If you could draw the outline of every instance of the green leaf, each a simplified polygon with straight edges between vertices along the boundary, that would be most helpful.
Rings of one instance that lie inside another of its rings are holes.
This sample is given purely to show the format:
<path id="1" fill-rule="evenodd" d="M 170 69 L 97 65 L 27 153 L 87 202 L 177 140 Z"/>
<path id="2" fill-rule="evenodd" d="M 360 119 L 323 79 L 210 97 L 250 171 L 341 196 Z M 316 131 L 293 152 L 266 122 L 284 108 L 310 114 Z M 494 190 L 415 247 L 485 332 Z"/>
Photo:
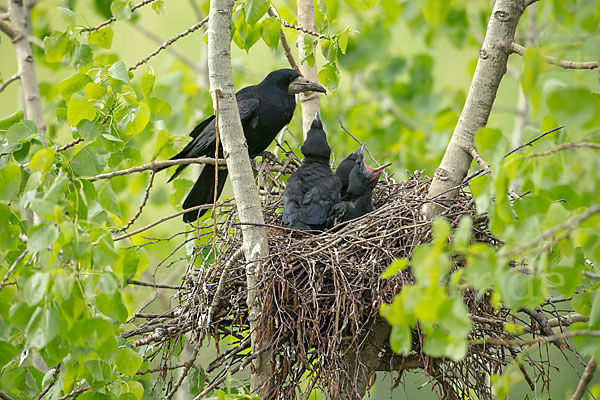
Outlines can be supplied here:
<path id="1" fill-rule="evenodd" d="M 121 322 L 125 322 L 128 317 L 128 312 L 123 302 L 120 292 L 118 291 L 110 295 L 103 293 L 99 293 L 96 297 L 96 304 L 99 310 L 104 314 Z"/>
<path id="2" fill-rule="evenodd" d="M 593 294 L 593 299 L 591 308 L 590 315 L 589 325 L 590 329 L 600 329 L 600 289 L 597 289 L 594 295 Z"/>
<path id="3" fill-rule="evenodd" d="M 420 8 L 427 23 L 432 26 L 435 27 L 441 24 L 445 19 L 449 12 L 451 8 L 451 3 L 444 1 L 441 2 L 437 0 L 419 0 Z"/>
<path id="4" fill-rule="evenodd" d="M 51 224 L 43 224 L 41 225 L 29 226 L 28 231 L 28 237 L 27 246 L 29 251 L 33 253 L 39 251 L 43 250 L 54 244 L 58 238 L 59 230 L 55 225 Z"/>
<path id="5" fill-rule="evenodd" d="M 99 174 L 105 168 L 108 155 L 100 148 L 96 145 L 92 144 L 82 148 L 72 159 L 72 167 L 76 174 L 80 176 L 91 176 Z"/>
<path id="6" fill-rule="evenodd" d="M 270 0 L 247 0 L 245 7 L 245 20 L 249 25 L 253 25 L 257 23 L 260 19 L 267 11 L 270 5 Z"/>
<path id="7" fill-rule="evenodd" d="M 0 341 L 0 371 L 8 363 L 19 353 L 19 348 L 6 341 Z"/>
<path id="8" fill-rule="evenodd" d="M 37 308 L 31 318 L 26 328 L 25 333 L 30 346 L 38 350 L 44 347 L 58 335 L 60 326 L 60 321 L 56 312 L 52 309 Z"/>
<path id="9" fill-rule="evenodd" d="M 147 98 L 149 97 L 152 91 L 155 81 L 155 75 L 149 72 L 145 72 L 141 80 L 141 85 L 144 97 Z"/>
<path id="10" fill-rule="evenodd" d="M 115 79 L 119 80 L 126 83 L 129 83 L 129 75 L 127 71 L 127 67 L 123 61 L 119 61 L 115 63 L 109 68 L 109 76 L 110 76 Z"/>
<path id="11" fill-rule="evenodd" d="M 390 346 L 393 351 L 398 354 L 408 354 L 412 347 L 412 338 L 410 328 L 407 326 L 393 325 L 390 336 Z"/>
<path id="12" fill-rule="evenodd" d="M 367 11 L 371 9 L 376 5 L 378 0 L 345 0 L 346 3 L 352 7 L 355 11 L 362 12 Z"/>
<path id="13" fill-rule="evenodd" d="M 24 299 L 28 306 L 32 307 L 37 305 L 43 298 L 46 293 L 47 287 L 50 280 L 50 274 L 41 272 L 35 272 L 27 281 L 24 288 Z"/>
<path id="14" fill-rule="evenodd" d="M 23 120 L 24 116 L 24 110 L 20 110 L 16 112 L 3 119 L 0 119 L 0 130 L 7 130 L 13 125 Z"/>
<path id="15" fill-rule="evenodd" d="M 330 63 L 325 64 L 322 69 L 318 73 L 318 80 L 329 89 L 333 91 L 337 89 L 339 78 L 337 67 L 334 63 L 328 62 Z"/>
<path id="16" fill-rule="evenodd" d="M 88 120 L 92 121 L 96 116 L 96 110 L 92 104 L 90 104 L 86 98 L 80 94 L 74 93 L 70 98 L 68 105 L 67 112 L 67 122 L 74 127 L 78 125 L 81 120 Z"/>
<path id="17" fill-rule="evenodd" d="M 8 147 L 7 151 L 13 151 L 21 147 L 22 143 L 27 142 L 38 135 L 37 128 L 34 122 L 28 120 L 24 120 L 13 125 L 9 128 L 6 136 Z"/>
<path id="18" fill-rule="evenodd" d="M 425 342 L 423 346 L 423 351 L 427 354 L 434 357 L 439 357 L 443 356 L 447 343 L 447 338 L 448 336 L 446 332 L 439 328 L 434 328 L 434 330 L 428 334 L 425 335 Z"/>
<path id="19" fill-rule="evenodd" d="M 593 95 L 587 88 L 575 87 L 563 87 L 555 90 L 548 96 L 547 103 L 552 117 L 561 124 L 569 126 L 569 128 L 575 128 L 586 124 L 595 116 L 596 110 L 596 104 Z"/>
<path id="20" fill-rule="evenodd" d="M 155 0 L 152 4 L 151 6 L 154 11 L 159 15 L 164 15 L 165 4 L 164 0 Z"/>
<path id="21" fill-rule="evenodd" d="M 262 37 L 265 42 L 271 49 L 276 50 L 278 46 L 280 40 L 281 24 L 278 18 L 274 17 L 270 17 L 263 20 L 262 25 Z"/>
<path id="22" fill-rule="evenodd" d="M 394 276 L 408 265 L 408 260 L 404 258 L 401 258 L 396 260 L 390 264 L 382 274 L 381 277 L 385 279 L 390 278 Z"/>
<path id="23" fill-rule="evenodd" d="M 90 82 L 85 85 L 84 92 L 84 96 L 89 100 L 95 100 L 99 98 L 105 94 L 107 89 L 103 86 L 93 82 Z"/>
<path id="24" fill-rule="evenodd" d="M 584 292 L 574 296 L 571 302 L 573 309 L 578 313 L 585 316 L 590 316 L 591 309 L 592 303 L 592 298 L 590 292 Z"/>
<path id="25" fill-rule="evenodd" d="M 92 82 L 92 78 L 85 74 L 81 73 L 77 73 L 65 79 L 57 84 L 58 91 L 66 102 L 70 99 L 71 95 L 84 89 L 84 88 L 88 83 Z"/>
<path id="26" fill-rule="evenodd" d="M 458 252 L 463 254 L 467 252 L 470 243 L 472 231 L 472 219 L 470 215 L 464 215 L 461 219 L 452 239 L 453 248 Z"/>
<path id="27" fill-rule="evenodd" d="M 60 62 L 66 55 L 69 42 L 68 37 L 65 33 L 55 33 L 54 35 L 48 36 L 44 38 L 44 43 L 45 57 L 47 62 L 51 63 Z"/>
<path id="28" fill-rule="evenodd" d="M 339 48 L 344 55 L 345 55 L 347 46 L 350 30 L 348 27 L 346 30 L 336 36 L 338 36 L 338 44 Z"/>
<path id="29" fill-rule="evenodd" d="M 103 207 L 108 211 L 120 217 L 121 216 L 121 212 L 119 204 L 113 191 L 111 185 L 107 183 L 102 186 L 98 193 L 98 200 Z"/>
<path id="30" fill-rule="evenodd" d="M 54 161 L 55 155 L 55 149 L 51 148 L 43 148 L 35 153 L 31 159 L 29 166 L 32 169 L 44 173 L 48 172 L 52 167 Z"/>
<path id="31" fill-rule="evenodd" d="M 161 120 L 165 119 L 172 114 L 172 109 L 168 102 L 155 97 L 151 97 L 144 101 L 147 103 L 153 121 Z"/>
<path id="32" fill-rule="evenodd" d="M 112 42 L 114 34 L 112 29 L 107 26 L 95 31 L 92 31 L 89 36 L 89 43 L 93 45 L 101 47 L 106 49 L 110 49 L 112 45 Z"/>
<path id="33" fill-rule="evenodd" d="M 16 165 L 10 164 L 0 169 L 0 200 L 7 200 L 11 201 L 16 199 L 19 193 L 21 184 L 21 169 Z"/>
<path id="34" fill-rule="evenodd" d="M 142 357 L 135 351 L 129 348 L 119 349 L 119 351 L 115 361 L 115 365 L 120 372 L 127 376 L 134 376 L 141 366 L 143 361 Z"/>
<path id="35" fill-rule="evenodd" d="M 119 275 L 124 282 L 134 277 L 137 271 L 140 260 L 138 253 L 135 249 L 129 248 L 131 249 L 119 249 L 120 255 L 119 261 L 114 266 L 114 270 L 117 275 Z"/>
<path id="36" fill-rule="evenodd" d="M 148 123 L 150 119 L 150 110 L 148 105 L 144 102 L 140 102 L 139 105 L 138 111 L 134 119 L 126 126 L 125 133 L 129 135 L 135 134 L 141 132 L 145 128 Z"/>
<path id="37" fill-rule="evenodd" d="M 123 20 L 131 18 L 131 8 L 129 2 L 125 1 L 118 0 L 112 2 L 110 8 L 112 15 L 118 20 Z"/>
<path id="38" fill-rule="evenodd" d="M 91 46 L 86 45 L 76 44 L 71 54 L 71 61 L 73 65 L 77 67 L 80 66 L 85 66 L 93 62 L 93 54 Z"/>
<path id="39" fill-rule="evenodd" d="M 104 126 L 97 122 L 92 121 L 88 120 L 84 120 L 78 124 L 77 130 L 80 135 L 87 141 L 91 142 L 100 136 L 104 130 Z"/>
<path id="40" fill-rule="evenodd" d="M 65 18 L 71 28 L 74 28 L 76 17 L 73 11 L 68 8 L 64 7 L 57 7 L 57 8 Z"/>

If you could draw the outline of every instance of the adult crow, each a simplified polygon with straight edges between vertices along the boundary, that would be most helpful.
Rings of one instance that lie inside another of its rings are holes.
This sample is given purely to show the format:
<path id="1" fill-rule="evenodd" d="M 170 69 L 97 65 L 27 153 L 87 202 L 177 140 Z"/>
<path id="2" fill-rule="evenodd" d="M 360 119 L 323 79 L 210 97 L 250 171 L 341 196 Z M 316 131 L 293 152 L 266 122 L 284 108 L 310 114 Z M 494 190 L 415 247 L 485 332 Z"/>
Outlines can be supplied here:
<path id="1" fill-rule="evenodd" d="M 319 113 L 317 111 L 301 151 L 304 156 L 302 164 L 294 174 L 288 179 L 286 188 L 284 192 L 284 200 L 283 223 L 285 227 L 301 230 L 323 230 L 326 226 L 331 207 L 340 201 L 341 182 L 334 174 L 329 165 L 331 153 L 322 124 Z"/>
<path id="2" fill-rule="evenodd" d="M 295 94 L 311 91 L 326 93 L 325 88 L 318 84 L 302 77 L 299 73 L 291 69 L 281 69 L 269 73 L 263 81 L 257 85 L 245 87 L 237 92 L 236 96 L 240 117 L 248 147 L 249 156 L 253 158 L 265 150 L 284 126 L 290 122 L 296 105 Z M 174 160 L 183 158 L 208 157 L 214 157 L 216 141 L 215 116 L 213 115 L 198 124 L 190 134 L 194 139 L 181 151 L 170 159 Z M 200 175 L 183 203 L 183 209 L 213 202 L 215 185 L 215 166 L 207 164 L 203 168 Z M 217 199 L 222 191 L 228 173 L 227 169 L 219 169 L 218 176 Z M 184 222 L 192 222 L 204 214 L 207 210 L 187 212 L 183 217 Z M 173 180 L 188 165 L 179 165 L 169 181 Z M 222 158 L 222 148 L 218 155 Z"/>
<path id="3" fill-rule="evenodd" d="M 348 221 L 359 217 L 373 211 L 372 196 L 373 191 L 383 170 L 391 164 L 387 164 L 374 169 L 367 166 L 364 160 L 364 146 L 362 146 L 342 162 L 340 166 L 349 159 L 354 158 L 354 166 L 347 176 L 348 164 L 342 170 L 338 167 L 336 174 L 341 181 L 348 180 L 347 190 L 343 196 L 342 201 L 332 208 L 329 218 L 335 220 L 334 224 L 340 222 Z"/>

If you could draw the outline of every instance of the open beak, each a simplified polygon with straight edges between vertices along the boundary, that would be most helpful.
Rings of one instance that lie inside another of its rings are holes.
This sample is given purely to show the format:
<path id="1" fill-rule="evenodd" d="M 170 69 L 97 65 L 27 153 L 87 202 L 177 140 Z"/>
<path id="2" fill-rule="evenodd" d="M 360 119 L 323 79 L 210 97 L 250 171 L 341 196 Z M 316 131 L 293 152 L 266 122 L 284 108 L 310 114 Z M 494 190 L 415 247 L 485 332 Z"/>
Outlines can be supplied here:
<path id="1" fill-rule="evenodd" d="M 307 92 L 311 91 L 316 92 L 326 93 L 326 89 L 318 83 L 311 81 L 301 76 L 295 79 L 289 84 L 288 89 L 288 93 L 292 95 L 299 94 L 297 93 Z"/>
<path id="2" fill-rule="evenodd" d="M 370 180 L 377 180 L 380 176 L 384 170 L 384 169 L 393 164 L 389 163 L 376 168 L 371 168 L 365 165 L 366 170 Z"/>

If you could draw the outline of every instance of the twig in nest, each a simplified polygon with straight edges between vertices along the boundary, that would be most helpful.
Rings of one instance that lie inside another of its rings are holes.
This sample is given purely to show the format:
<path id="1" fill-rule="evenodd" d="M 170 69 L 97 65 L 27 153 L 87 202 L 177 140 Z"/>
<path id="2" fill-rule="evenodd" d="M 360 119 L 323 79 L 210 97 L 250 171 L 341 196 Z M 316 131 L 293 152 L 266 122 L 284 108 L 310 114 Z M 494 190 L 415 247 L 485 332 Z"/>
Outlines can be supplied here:
<path id="1" fill-rule="evenodd" d="M 128 278 L 127 283 L 133 285 L 149 287 L 158 288 L 168 289 L 181 290 L 183 286 L 179 286 L 164 284 L 158 284 L 154 283 L 146 282 L 130 279 L 129 280 Z"/>

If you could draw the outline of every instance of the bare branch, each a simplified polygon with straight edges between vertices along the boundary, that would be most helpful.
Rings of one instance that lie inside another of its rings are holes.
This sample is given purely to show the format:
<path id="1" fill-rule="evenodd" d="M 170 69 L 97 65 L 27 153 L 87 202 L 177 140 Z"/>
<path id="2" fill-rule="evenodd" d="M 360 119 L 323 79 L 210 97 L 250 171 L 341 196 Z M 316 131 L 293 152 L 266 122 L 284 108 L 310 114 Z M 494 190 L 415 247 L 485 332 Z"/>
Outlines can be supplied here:
<path id="1" fill-rule="evenodd" d="M 5 400 L 13 400 L 12 397 L 11 397 L 7 394 L 2 391 L 0 391 L 0 399 Z"/>
<path id="2" fill-rule="evenodd" d="M 582 271 L 582 275 L 595 279 L 600 279 L 600 274 L 596 273 L 594 273 L 587 271 Z"/>
<path id="3" fill-rule="evenodd" d="M 149 183 L 145 191 L 144 197 L 142 203 L 138 209 L 136 213 L 130 220 L 122 229 L 122 231 L 126 231 L 137 219 L 141 214 L 143 209 L 145 206 L 149 197 L 150 190 L 153 184 L 154 179 L 156 172 L 156 170 L 152 170 L 152 171 Z"/>
<path id="4" fill-rule="evenodd" d="M 19 73 L 15 73 L 15 74 L 8 78 L 0 84 L 0 92 L 1 92 L 11 83 L 19 79 L 20 79 L 20 77 Z"/>
<path id="5" fill-rule="evenodd" d="M 56 149 L 56 152 L 60 152 L 72 147 L 81 142 L 85 140 L 81 137 L 80 137 Z"/>
<path id="6" fill-rule="evenodd" d="M 201 341 L 198 341 L 195 346 L 192 354 L 185 364 L 177 382 L 173 386 L 165 398 L 169 400 L 174 396 L 178 389 L 181 385 L 186 377 L 191 367 L 195 361 L 198 355 L 201 345 Z"/>
<path id="7" fill-rule="evenodd" d="M 100 29 L 105 26 L 106 26 L 115 21 L 117 20 L 114 16 L 100 24 L 94 27 L 87 29 L 87 31 L 95 31 Z M 133 12 L 139 8 L 146 5 L 151 3 L 156 0 L 144 0 L 139 3 L 131 7 L 131 12 Z"/>
<path id="8" fill-rule="evenodd" d="M 133 285 L 149 287 L 165 289 L 181 290 L 182 286 L 171 285 L 165 284 L 158 284 L 130 279 L 129 280 L 128 278 L 127 283 Z"/>
<path id="9" fill-rule="evenodd" d="M 485 173 L 491 175 L 489 176 L 493 176 L 493 172 L 489 166 L 482 158 L 475 148 L 476 147 L 472 147 L 468 150 L 471 155 L 484 171 Z"/>
<path id="10" fill-rule="evenodd" d="M 600 143 L 584 142 L 570 142 L 553 147 L 553 148 L 543 152 L 534 153 L 529 156 L 532 157 L 541 157 L 550 155 L 566 149 L 575 148 L 585 148 L 600 149 Z"/>
<path id="11" fill-rule="evenodd" d="M 362 142 L 357 138 L 349 131 L 345 128 L 339 116 L 340 115 L 336 115 L 337 118 L 341 128 L 352 138 L 358 143 L 362 146 L 365 146 L 365 149 L 367 153 L 373 162 L 378 166 L 380 166 L 380 164 L 378 163 L 364 143 Z"/>
<path id="12" fill-rule="evenodd" d="M 563 229 L 567 234 L 578 227 L 586 219 L 596 214 L 600 213 L 600 204 L 590 208 L 585 212 L 578 215 L 553 228 L 547 230 L 537 237 L 520 246 L 508 251 L 500 251 L 500 257 L 510 258 L 527 251 L 532 247 L 547 239 L 552 237 Z"/>
<path id="13" fill-rule="evenodd" d="M 321 34 L 314 31 L 315 30 L 308 29 L 302 26 L 298 26 L 290 23 L 280 18 L 282 25 L 288 28 L 294 29 L 301 32 L 311 35 L 311 36 L 321 38 L 321 39 L 332 40 L 331 36 Z"/>
<path id="14" fill-rule="evenodd" d="M 39 400 L 43 398 L 52 387 L 55 383 L 61 368 L 61 362 L 54 367 L 54 372 L 50 381 L 46 387 L 36 398 L 36 400 Z"/>
<path id="15" fill-rule="evenodd" d="M 592 356 L 587 365 L 582 375 L 578 385 L 575 392 L 571 398 L 571 400 L 578 400 L 582 399 L 584 394 L 586 393 L 588 384 L 590 383 L 593 377 L 597 367 L 597 365 L 594 357 Z"/>
<path id="16" fill-rule="evenodd" d="M 0 20 L 0 31 L 4 32 L 12 41 L 16 36 L 18 34 L 15 32 L 11 26 Z"/>
<path id="17" fill-rule="evenodd" d="M 163 50 L 165 49 L 176 41 L 199 29 L 201 27 L 208 21 L 208 17 L 206 17 L 196 24 L 172 38 L 165 42 L 154 51 L 139 61 L 133 66 L 127 69 L 128 71 L 132 71 L 144 64 L 150 59 L 155 56 Z"/>
<path id="18" fill-rule="evenodd" d="M 300 69 L 296 62 L 286 38 L 285 34 L 281 28 L 280 35 L 280 40 L 286 57 L 291 67 L 298 72 L 301 73 Z M 268 14 L 273 17 L 280 18 L 276 12 L 272 6 L 268 10 Z"/>
<path id="19" fill-rule="evenodd" d="M 574 331 L 568 331 L 550 336 L 540 337 L 532 339 L 519 339 L 509 340 L 493 338 L 486 336 L 483 341 L 487 344 L 501 346 L 511 346 L 542 345 L 560 339 L 583 336 L 600 337 L 600 330 L 578 330 Z M 480 340 L 477 340 L 472 343 L 480 343 Z"/>
<path id="20" fill-rule="evenodd" d="M 558 66 L 565 69 L 594 69 L 598 68 L 598 61 L 582 62 L 577 62 L 558 59 L 558 58 L 551 56 L 543 55 L 544 59 L 550 64 Z M 523 56 L 526 50 L 525 47 L 513 42 L 511 46 L 512 52 Z"/>
<path id="21" fill-rule="evenodd" d="M 91 389 L 90 385 L 86 387 L 84 387 L 77 389 L 75 389 L 63 396 L 58 398 L 57 400 L 65 400 L 76 395 L 87 391 Z"/>
<path id="22" fill-rule="evenodd" d="M 557 318 L 550 319 L 547 321 L 550 327 L 568 326 L 576 322 L 587 322 L 590 318 L 577 313 L 573 313 Z"/>
<path id="23" fill-rule="evenodd" d="M 0 286 L 0 292 L 7 284 L 6 282 L 12 273 L 19 262 L 26 256 L 27 252 L 25 249 L 13 263 L 8 270 L 5 275 Z"/>

